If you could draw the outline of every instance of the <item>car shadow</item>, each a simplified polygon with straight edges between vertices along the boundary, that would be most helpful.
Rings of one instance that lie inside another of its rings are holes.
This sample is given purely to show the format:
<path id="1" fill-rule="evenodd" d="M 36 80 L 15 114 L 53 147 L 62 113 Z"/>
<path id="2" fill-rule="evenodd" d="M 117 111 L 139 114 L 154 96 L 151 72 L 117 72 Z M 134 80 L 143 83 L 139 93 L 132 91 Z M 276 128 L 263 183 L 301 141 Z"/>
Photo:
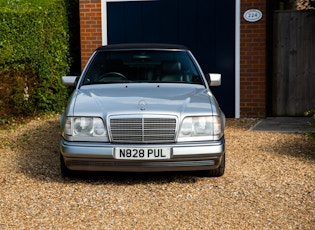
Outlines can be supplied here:
<path id="1" fill-rule="evenodd" d="M 110 183 L 118 185 L 150 183 L 162 184 L 174 182 L 181 183 L 193 183 L 197 181 L 201 174 L 198 172 L 159 172 L 153 173 L 107 172 L 77 172 L 70 178 L 62 178 L 60 173 L 59 156 L 59 140 L 60 136 L 59 125 L 59 120 L 55 118 L 46 121 L 41 125 L 23 132 L 17 137 L 18 149 L 17 147 L 18 154 L 17 161 L 19 171 L 24 174 L 35 179 L 46 181 L 51 181 L 65 183 L 81 182 L 86 183 Z"/>
<path id="2" fill-rule="evenodd" d="M 305 160 L 315 161 L 315 141 L 314 141 L 307 137 L 303 134 L 295 133 L 297 134 L 282 134 L 284 135 L 291 136 L 290 139 L 286 139 L 286 141 L 278 141 L 276 145 L 264 145 L 260 146 L 261 151 L 273 152 L 278 154 L 281 155 L 295 158 Z"/>
<path id="3" fill-rule="evenodd" d="M 103 184 L 126 185 L 145 184 L 149 183 L 158 184 L 179 183 L 183 184 L 188 183 L 193 183 L 197 182 L 200 174 L 199 172 L 76 172 L 73 176 L 68 178 L 64 178 L 64 182 L 68 182 L 79 181 L 82 183 L 96 184 L 105 183 Z"/>
<path id="4" fill-rule="evenodd" d="M 58 167 L 59 157 L 59 122 L 57 118 L 54 118 L 40 123 L 40 126 L 36 121 L 34 128 L 28 129 L 22 132 L 17 138 L 17 148 L 18 154 L 17 159 L 19 171 L 31 177 L 42 180 L 49 180 L 47 179 L 56 180 L 59 176 L 59 171 Z"/>
<path id="5" fill-rule="evenodd" d="M 233 145 L 238 145 L 239 148 L 241 143 L 245 148 L 252 148 L 253 151 L 262 152 L 269 152 L 269 153 L 292 157 L 299 159 L 305 159 L 315 161 L 315 142 L 302 133 L 294 133 L 262 131 L 252 131 L 252 127 L 259 122 L 259 119 L 255 119 L 247 118 L 235 119 L 231 118 L 227 119 L 226 128 L 226 143 L 229 148 L 233 150 Z M 257 140 L 253 143 L 244 143 L 244 139 L 248 141 L 254 140 L 248 136 L 254 135 L 262 137 L 262 141 Z M 245 135 L 240 135 L 241 132 Z"/>

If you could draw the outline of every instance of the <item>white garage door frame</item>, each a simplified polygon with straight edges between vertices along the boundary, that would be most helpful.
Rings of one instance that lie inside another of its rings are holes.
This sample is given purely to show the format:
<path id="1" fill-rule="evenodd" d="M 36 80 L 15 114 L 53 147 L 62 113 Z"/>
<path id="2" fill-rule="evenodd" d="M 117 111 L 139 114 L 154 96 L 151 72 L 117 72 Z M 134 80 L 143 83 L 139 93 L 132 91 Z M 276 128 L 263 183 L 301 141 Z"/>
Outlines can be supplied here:
<path id="1" fill-rule="evenodd" d="M 242 0 L 235 0 L 236 4 L 235 11 L 235 116 L 236 118 L 240 118 L 240 1 Z M 108 43 L 108 37 L 107 18 L 107 3 L 110 2 L 117 2 L 138 1 L 157 1 L 155 0 L 102 0 L 101 2 L 102 20 L 102 45 L 107 45 Z"/>

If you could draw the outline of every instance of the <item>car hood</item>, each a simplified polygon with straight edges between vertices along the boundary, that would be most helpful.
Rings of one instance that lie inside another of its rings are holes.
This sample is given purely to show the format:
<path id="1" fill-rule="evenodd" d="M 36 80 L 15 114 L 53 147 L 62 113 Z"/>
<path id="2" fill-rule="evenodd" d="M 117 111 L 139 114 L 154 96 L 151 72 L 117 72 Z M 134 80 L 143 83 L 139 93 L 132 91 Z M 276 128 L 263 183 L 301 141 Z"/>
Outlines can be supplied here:
<path id="1" fill-rule="evenodd" d="M 112 114 L 140 114 L 144 113 L 155 114 L 171 114 L 175 115 L 194 114 L 219 114 L 217 104 L 211 92 L 201 85 L 177 84 L 157 84 L 143 83 L 141 84 L 118 84 L 96 85 L 83 86 L 74 93 L 72 99 L 72 108 L 68 111 L 72 111 L 74 116 L 100 116 L 105 117 Z"/>

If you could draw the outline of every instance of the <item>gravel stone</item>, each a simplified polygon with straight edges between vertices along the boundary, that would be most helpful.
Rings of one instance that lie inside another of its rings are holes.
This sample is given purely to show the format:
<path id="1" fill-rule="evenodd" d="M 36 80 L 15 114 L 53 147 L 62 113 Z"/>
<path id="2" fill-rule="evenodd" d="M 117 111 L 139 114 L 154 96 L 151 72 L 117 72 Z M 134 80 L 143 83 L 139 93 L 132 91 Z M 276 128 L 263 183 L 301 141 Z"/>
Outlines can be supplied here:
<path id="1" fill-rule="evenodd" d="M 60 176 L 59 165 L 59 116 L 51 118 L 37 118 L 11 128 L 0 129 L 0 229 L 304 229 L 315 229 L 315 144 L 302 134 L 273 133 L 247 131 L 259 120 L 255 119 L 227 119 L 226 138 L 226 171 L 223 177 L 215 178 L 207 178 L 196 172 L 152 173 L 80 173 L 74 178 L 64 179 Z"/>

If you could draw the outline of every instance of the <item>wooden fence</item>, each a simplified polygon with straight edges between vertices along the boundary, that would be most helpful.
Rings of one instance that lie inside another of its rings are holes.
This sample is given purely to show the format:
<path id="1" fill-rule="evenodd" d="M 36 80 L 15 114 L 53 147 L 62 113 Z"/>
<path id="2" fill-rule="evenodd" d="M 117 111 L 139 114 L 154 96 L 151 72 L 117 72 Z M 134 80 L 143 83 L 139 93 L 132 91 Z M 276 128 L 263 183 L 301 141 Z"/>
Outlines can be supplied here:
<path id="1" fill-rule="evenodd" d="M 279 11 L 274 13 L 274 38 L 273 42 L 274 46 L 273 68 L 272 91 L 272 110 L 273 116 L 303 116 L 304 111 L 311 109 L 315 109 L 315 12 L 313 11 Z"/>

